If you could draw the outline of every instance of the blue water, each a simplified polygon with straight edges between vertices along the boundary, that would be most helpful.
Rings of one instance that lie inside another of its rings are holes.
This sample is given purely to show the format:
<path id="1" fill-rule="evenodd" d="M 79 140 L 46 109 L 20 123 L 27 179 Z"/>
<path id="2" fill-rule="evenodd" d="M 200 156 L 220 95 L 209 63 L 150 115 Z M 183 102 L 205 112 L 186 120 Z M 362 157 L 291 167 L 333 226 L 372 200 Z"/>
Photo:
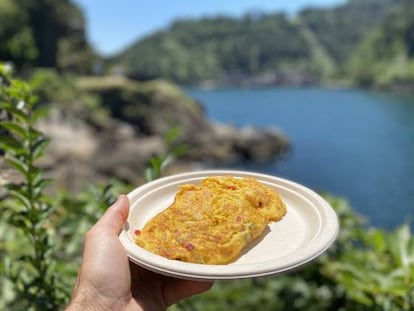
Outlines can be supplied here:
<path id="1" fill-rule="evenodd" d="M 280 127 L 289 138 L 293 148 L 286 158 L 266 164 L 245 163 L 237 168 L 267 173 L 296 181 L 317 191 L 325 191 L 346 198 L 354 209 L 364 216 L 370 225 L 391 229 L 405 222 L 414 223 L 414 97 L 350 90 L 278 88 L 266 88 L 262 89 L 224 89 L 210 90 L 188 89 L 188 94 L 202 103 L 209 119 L 233 124 L 240 127 L 250 125 L 258 127 Z"/>

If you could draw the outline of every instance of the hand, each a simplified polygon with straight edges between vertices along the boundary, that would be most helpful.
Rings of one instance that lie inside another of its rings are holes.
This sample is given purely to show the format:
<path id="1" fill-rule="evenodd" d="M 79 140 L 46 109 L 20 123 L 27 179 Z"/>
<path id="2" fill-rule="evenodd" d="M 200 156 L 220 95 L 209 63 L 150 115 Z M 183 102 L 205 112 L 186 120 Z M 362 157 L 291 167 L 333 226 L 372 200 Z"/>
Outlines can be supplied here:
<path id="1" fill-rule="evenodd" d="M 212 286 L 212 282 L 203 282 L 184 280 L 163 276 L 147 270 L 129 262 L 128 258 L 118 236 L 127 218 L 129 210 L 129 201 L 125 195 L 121 195 L 115 203 L 110 207 L 96 224 L 86 234 L 82 263 L 71 302 L 66 310 L 132 310 L 153 311 L 164 310 L 169 306 L 185 298 L 207 290 Z"/>

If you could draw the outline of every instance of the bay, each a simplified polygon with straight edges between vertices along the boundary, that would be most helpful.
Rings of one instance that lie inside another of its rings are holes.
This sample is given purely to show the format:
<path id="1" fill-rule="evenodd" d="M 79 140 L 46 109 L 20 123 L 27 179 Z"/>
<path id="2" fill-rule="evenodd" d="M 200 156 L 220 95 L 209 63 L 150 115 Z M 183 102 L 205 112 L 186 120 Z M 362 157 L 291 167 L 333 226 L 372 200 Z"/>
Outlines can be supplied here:
<path id="1" fill-rule="evenodd" d="M 327 192 L 347 199 L 353 209 L 366 218 L 369 225 L 390 229 L 404 223 L 412 223 L 414 211 L 414 98 L 409 96 L 345 89 L 301 88 L 255 88 L 251 89 L 215 89 L 211 90 L 187 89 L 187 93 L 201 103 L 205 108 L 207 117 L 212 120 L 233 124 L 239 127 L 249 126 L 262 127 L 279 127 L 291 140 L 292 150 L 282 159 L 268 163 L 242 163 L 231 168 L 261 172 L 293 180 L 319 192 Z"/>

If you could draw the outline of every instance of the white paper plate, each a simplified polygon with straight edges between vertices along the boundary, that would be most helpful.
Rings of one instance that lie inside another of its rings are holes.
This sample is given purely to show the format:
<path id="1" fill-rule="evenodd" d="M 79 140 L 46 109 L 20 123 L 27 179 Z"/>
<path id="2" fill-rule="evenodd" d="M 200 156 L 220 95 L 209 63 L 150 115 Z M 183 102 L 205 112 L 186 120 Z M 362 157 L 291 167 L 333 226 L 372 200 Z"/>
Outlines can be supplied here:
<path id="1" fill-rule="evenodd" d="M 130 205 L 130 213 L 124 229 L 120 235 L 120 239 L 124 246 L 131 261 L 150 270 L 166 275 L 180 278 L 204 280 L 215 280 L 249 278 L 282 273 L 297 268 L 314 259 L 325 251 L 334 241 L 337 235 L 339 227 L 336 214 L 327 202 L 315 192 L 301 185 L 288 180 L 267 175 L 241 171 L 215 170 L 213 171 L 200 171 L 175 175 L 159 179 L 137 188 L 128 194 Z M 146 222 L 171 204 L 180 184 L 197 184 L 208 176 L 229 176 L 238 177 L 254 177 L 264 184 L 273 188 L 278 192 L 287 206 L 287 214 L 281 221 L 269 224 L 269 229 L 262 238 L 249 248 L 235 261 L 226 265 L 212 265 L 188 263 L 165 258 L 147 251 L 134 243 L 134 230 L 143 228 Z"/>

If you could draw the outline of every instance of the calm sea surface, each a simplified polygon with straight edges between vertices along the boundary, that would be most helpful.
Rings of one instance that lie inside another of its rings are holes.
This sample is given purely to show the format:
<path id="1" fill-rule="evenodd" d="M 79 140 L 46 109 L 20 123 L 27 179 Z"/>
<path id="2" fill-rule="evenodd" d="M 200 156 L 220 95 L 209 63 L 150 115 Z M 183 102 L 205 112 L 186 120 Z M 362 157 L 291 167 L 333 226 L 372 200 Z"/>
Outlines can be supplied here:
<path id="1" fill-rule="evenodd" d="M 208 119 L 234 124 L 240 127 L 251 125 L 258 127 L 280 127 L 289 138 L 293 147 L 289 155 L 284 159 L 268 164 L 244 164 L 236 168 L 280 176 L 300 183 L 317 191 L 325 191 L 346 198 L 354 209 L 367 218 L 369 224 L 389 229 L 393 228 L 405 222 L 414 223 L 414 97 L 350 90 L 308 89 L 284 88 L 265 88 L 263 89 L 225 89 L 209 90 L 187 89 L 187 93 L 204 105 Z"/>

